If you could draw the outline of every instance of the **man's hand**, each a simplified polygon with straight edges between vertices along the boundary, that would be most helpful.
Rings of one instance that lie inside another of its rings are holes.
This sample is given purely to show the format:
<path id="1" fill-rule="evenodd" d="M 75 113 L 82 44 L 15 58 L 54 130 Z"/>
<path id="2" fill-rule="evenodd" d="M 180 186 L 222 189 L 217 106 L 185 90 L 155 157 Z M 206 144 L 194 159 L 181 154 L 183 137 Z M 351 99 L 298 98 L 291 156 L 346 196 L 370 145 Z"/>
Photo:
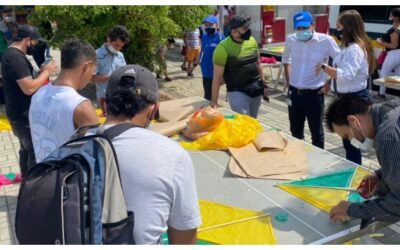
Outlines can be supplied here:
<path id="1" fill-rule="evenodd" d="M 349 216 L 347 215 L 347 211 L 349 207 L 350 203 L 346 201 L 340 201 L 339 204 L 332 208 L 330 212 L 330 219 L 336 222 L 337 221 L 345 222 L 345 221 L 349 220 Z"/>
<path id="2" fill-rule="evenodd" d="M 381 38 L 377 38 L 379 39 L 376 39 L 376 42 L 381 46 L 386 46 L 383 44 L 385 44 L 383 40 Z"/>
<path id="3" fill-rule="evenodd" d="M 217 102 L 211 101 L 209 104 L 209 106 L 213 108 L 217 108 L 218 104 Z"/>
<path id="4" fill-rule="evenodd" d="M 56 62 L 52 60 L 48 64 L 44 65 L 41 67 L 41 71 L 44 72 L 48 73 L 49 76 L 54 73 L 58 70 L 58 66 Z"/>
<path id="5" fill-rule="evenodd" d="M 360 195 L 364 198 L 369 198 L 375 194 L 377 190 L 377 185 L 379 181 L 377 175 L 374 173 L 371 174 L 366 176 L 362 179 L 362 180 L 360 184 L 357 189 L 358 190 Z"/>
<path id="6" fill-rule="evenodd" d="M 318 94 L 324 94 L 324 95 L 328 93 L 330 90 L 330 83 L 325 83 L 325 84 L 318 92 Z"/>
<path id="7" fill-rule="evenodd" d="M 316 65 L 315 68 L 315 74 L 317 75 L 322 71 L 321 66 L 323 63 L 320 63 Z"/>

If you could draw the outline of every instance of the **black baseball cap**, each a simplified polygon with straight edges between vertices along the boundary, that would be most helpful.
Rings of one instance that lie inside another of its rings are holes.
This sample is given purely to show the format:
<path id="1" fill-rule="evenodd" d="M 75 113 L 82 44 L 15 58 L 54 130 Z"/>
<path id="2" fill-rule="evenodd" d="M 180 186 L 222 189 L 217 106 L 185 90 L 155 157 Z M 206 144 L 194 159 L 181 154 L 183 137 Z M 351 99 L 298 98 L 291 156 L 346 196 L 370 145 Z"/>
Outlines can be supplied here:
<path id="1" fill-rule="evenodd" d="M 107 86 L 106 91 L 106 96 L 117 92 L 121 90 L 126 90 L 128 86 L 121 86 L 121 78 L 125 76 L 130 76 L 135 78 L 135 83 L 132 90 L 135 94 L 139 95 L 144 99 L 149 102 L 155 103 L 158 102 L 159 97 L 158 84 L 156 79 L 151 72 L 147 69 L 139 65 L 126 65 L 114 71 L 110 76 Z"/>
<path id="2" fill-rule="evenodd" d="M 247 28 L 250 27 L 251 23 L 253 23 L 253 22 L 249 16 L 239 15 L 238 16 L 234 16 L 228 24 L 229 28 L 232 29 L 238 28 L 241 27 Z"/>
<path id="3" fill-rule="evenodd" d="M 39 40 L 43 40 L 41 37 L 41 36 L 37 27 L 25 24 L 18 27 L 15 39 L 16 41 L 20 41 L 23 39 L 28 37 L 32 39 Z"/>

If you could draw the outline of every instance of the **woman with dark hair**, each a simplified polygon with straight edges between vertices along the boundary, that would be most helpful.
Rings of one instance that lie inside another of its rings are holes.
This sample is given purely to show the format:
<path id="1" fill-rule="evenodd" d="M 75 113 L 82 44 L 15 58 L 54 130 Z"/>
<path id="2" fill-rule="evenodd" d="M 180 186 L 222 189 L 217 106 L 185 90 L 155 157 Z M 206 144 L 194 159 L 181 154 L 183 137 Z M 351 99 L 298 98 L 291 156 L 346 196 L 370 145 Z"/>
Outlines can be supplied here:
<path id="1" fill-rule="evenodd" d="M 393 22 L 393 26 L 389 29 L 383 37 L 377 39 L 378 44 L 384 47 L 384 49 L 387 53 L 381 69 L 379 74 L 381 78 L 389 76 L 394 69 L 396 75 L 400 75 L 400 40 L 399 42 L 400 36 L 400 8 L 393 8 L 390 13 L 389 20 Z M 386 87 L 381 85 L 379 93 L 377 97 L 382 99 L 386 99 L 385 92 L 386 94 Z"/>
<path id="2" fill-rule="evenodd" d="M 347 10 L 339 16 L 337 24 L 337 30 L 342 31 L 342 41 L 343 49 L 333 60 L 333 67 L 327 65 L 323 63 L 317 65 L 317 72 L 321 70 L 334 79 L 334 84 L 333 88 L 338 96 L 359 96 L 370 100 L 367 83 L 369 75 L 373 73 L 376 67 L 376 62 L 370 40 L 365 31 L 364 23 L 360 14 L 355 10 Z M 344 139 L 343 144 L 346 151 L 346 159 L 347 159 L 361 165 L 362 158 L 360 149 L 360 145 L 354 145 L 350 143 L 350 140 Z"/>

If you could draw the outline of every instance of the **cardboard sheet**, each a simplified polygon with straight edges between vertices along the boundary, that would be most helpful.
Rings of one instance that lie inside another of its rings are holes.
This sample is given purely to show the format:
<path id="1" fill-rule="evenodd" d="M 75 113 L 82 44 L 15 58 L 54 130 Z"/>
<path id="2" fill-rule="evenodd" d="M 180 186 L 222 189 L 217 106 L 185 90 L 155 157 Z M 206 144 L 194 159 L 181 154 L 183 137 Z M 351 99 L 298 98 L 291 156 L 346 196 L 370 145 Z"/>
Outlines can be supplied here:
<path id="1" fill-rule="evenodd" d="M 279 132 L 267 131 L 268 132 L 259 133 L 253 142 L 258 151 L 277 150 L 282 150 L 286 147 L 288 142 L 286 138 L 280 133 Z"/>
<path id="2" fill-rule="evenodd" d="M 151 129 L 156 132 L 165 136 L 172 136 L 176 134 L 179 134 L 186 126 L 189 119 L 186 119 L 179 121 L 165 122 L 161 122 L 155 123 L 151 125 Z"/>
<path id="3" fill-rule="evenodd" d="M 242 177 L 253 178 L 278 179 L 283 180 L 295 180 L 306 177 L 308 172 L 308 168 L 306 155 L 304 147 L 304 142 L 300 140 L 292 140 L 290 141 L 285 138 L 287 145 L 283 150 L 279 150 L 276 148 L 270 150 L 260 147 L 260 145 L 264 145 L 263 140 L 267 139 L 269 133 L 276 133 L 274 136 L 269 135 L 269 138 L 279 139 L 279 136 L 277 132 L 263 132 L 258 135 L 255 141 L 258 142 L 258 147 L 262 148 L 262 151 L 258 151 L 256 146 L 252 143 L 240 148 L 228 148 L 233 158 L 228 166 L 231 173 Z"/>
<path id="4" fill-rule="evenodd" d="M 208 105 L 208 100 L 202 100 L 198 97 L 194 96 L 195 97 L 191 97 L 161 102 L 159 110 L 160 116 L 159 120 L 163 122 L 175 121 L 179 121 L 190 116 L 197 110 L 204 106 Z"/>

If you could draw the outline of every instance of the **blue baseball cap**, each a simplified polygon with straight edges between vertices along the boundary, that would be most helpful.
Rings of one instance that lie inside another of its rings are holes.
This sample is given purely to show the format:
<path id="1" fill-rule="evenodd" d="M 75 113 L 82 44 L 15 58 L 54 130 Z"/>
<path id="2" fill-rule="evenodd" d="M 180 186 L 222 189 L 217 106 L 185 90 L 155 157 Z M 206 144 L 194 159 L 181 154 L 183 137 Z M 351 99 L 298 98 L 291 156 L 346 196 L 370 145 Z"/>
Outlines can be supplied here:
<path id="1" fill-rule="evenodd" d="M 203 21 L 203 23 L 209 22 L 207 23 L 217 24 L 218 22 L 218 21 L 217 17 L 213 15 L 208 15 L 210 16 L 205 17 Z"/>
<path id="2" fill-rule="evenodd" d="M 305 11 L 301 11 L 294 15 L 293 20 L 294 25 L 294 29 L 296 29 L 299 27 L 309 27 L 311 26 L 313 22 L 313 18 L 311 14 L 311 13 Z"/>

